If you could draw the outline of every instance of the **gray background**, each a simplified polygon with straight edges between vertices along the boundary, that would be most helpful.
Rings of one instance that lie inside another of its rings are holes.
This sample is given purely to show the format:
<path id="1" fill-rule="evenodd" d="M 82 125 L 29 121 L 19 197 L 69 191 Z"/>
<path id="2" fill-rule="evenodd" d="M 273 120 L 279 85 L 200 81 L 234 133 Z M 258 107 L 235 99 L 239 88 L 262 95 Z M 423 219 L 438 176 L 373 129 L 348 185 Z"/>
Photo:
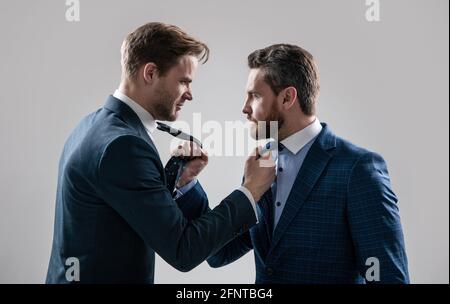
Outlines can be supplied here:
<path id="1" fill-rule="evenodd" d="M 212 53 L 210 61 L 199 69 L 194 85 L 194 101 L 184 107 L 181 119 L 191 121 L 193 112 L 201 112 L 204 120 L 244 120 L 241 112 L 247 75 L 246 56 L 254 49 L 281 42 L 297 43 L 309 50 L 317 59 L 321 75 L 321 93 L 318 110 L 320 120 L 328 122 L 337 134 L 367 148 L 381 153 L 387 161 L 394 189 L 398 196 L 408 255 L 412 283 L 449 283 L 449 246 L 448 101 L 448 27 L 448 0 L 381 0 L 381 22 L 371 24 L 365 20 L 365 0 L 203 1 L 163 1 L 131 0 L 127 1 L 81 0 L 81 22 L 71 24 L 65 20 L 66 5 L 64 0 L 14 1 L 0 1 L 1 70 L 0 153 L 0 283 L 39 283 L 44 281 L 51 247 L 58 158 L 64 142 L 70 131 L 83 116 L 101 106 L 107 96 L 118 86 L 120 75 L 120 44 L 126 34 L 147 21 L 161 21 L 178 25 L 203 40 L 210 46 Z M 180 273 L 158 258 L 155 278 L 157 283 L 253 283 L 255 275 L 252 252 L 228 267 L 211 270 L 205 263 L 188 273 Z M 213 157 L 200 178 L 213 206 L 238 185 L 241 179 L 244 157 Z M 157 135 L 158 146 L 165 161 L 168 141 L 166 136 Z"/>

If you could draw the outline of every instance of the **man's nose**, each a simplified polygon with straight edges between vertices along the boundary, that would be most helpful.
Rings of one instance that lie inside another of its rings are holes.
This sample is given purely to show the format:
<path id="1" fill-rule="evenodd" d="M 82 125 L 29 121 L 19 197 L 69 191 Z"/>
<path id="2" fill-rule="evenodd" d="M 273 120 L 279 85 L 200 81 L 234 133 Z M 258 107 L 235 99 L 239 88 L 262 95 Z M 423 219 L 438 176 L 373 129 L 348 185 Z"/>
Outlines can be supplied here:
<path id="1" fill-rule="evenodd" d="M 248 100 L 247 99 L 244 103 L 242 110 L 243 114 L 251 115 L 252 111 Z"/>
<path id="2" fill-rule="evenodd" d="M 193 98 L 192 92 L 190 88 L 184 93 L 183 97 L 184 99 L 189 100 L 191 101 Z"/>

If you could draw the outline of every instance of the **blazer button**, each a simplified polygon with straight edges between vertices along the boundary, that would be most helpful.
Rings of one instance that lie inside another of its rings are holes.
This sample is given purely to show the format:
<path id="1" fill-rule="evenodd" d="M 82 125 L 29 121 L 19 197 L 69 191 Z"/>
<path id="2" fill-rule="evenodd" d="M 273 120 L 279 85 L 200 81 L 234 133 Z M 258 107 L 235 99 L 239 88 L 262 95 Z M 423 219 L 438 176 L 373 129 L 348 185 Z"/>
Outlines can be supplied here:
<path id="1" fill-rule="evenodd" d="M 273 275 L 273 271 L 274 272 L 272 268 L 270 268 L 270 267 L 266 269 L 266 274 L 269 276 Z"/>

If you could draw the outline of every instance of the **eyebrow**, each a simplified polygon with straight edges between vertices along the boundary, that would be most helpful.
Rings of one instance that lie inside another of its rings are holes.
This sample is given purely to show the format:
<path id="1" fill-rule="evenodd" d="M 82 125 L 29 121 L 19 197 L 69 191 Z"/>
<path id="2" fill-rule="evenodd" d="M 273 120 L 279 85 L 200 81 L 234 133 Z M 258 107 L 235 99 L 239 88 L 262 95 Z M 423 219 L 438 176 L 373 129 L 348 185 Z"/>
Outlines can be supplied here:
<path id="1" fill-rule="evenodd" d="M 191 83 L 192 81 L 192 79 L 188 77 L 183 77 L 182 76 L 181 81 L 185 81 Z"/>

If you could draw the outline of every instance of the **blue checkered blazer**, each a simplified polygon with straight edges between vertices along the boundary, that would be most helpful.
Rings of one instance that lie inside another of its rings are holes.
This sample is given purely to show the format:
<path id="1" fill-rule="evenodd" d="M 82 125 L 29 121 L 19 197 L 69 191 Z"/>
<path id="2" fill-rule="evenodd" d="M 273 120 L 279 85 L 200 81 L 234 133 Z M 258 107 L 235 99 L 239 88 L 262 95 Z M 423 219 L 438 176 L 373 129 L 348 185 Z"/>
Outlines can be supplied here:
<path id="1" fill-rule="evenodd" d="M 323 129 L 312 146 L 297 176 L 279 222 L 273 232 L 273 203 L 270 189 L 258 203 L 259 223 L 248 232 L 230 242 L 218 252 L 207 260 L 212 267 L 220 267 L 235 261 L 250 250 L 254 249 L 256 268 L 256 283 L 362 283 L 366 282 L 393 283 L 409 283 L 407 260 L 396 197 L 391 187 L 386 164 L 381 156 L 358 147 L 334 135 L 323 122 Z M 374 263 L 371 258 L 378 258 L 379 264 Z M 379 278 L 373 277 L 378 268 Z"/>

